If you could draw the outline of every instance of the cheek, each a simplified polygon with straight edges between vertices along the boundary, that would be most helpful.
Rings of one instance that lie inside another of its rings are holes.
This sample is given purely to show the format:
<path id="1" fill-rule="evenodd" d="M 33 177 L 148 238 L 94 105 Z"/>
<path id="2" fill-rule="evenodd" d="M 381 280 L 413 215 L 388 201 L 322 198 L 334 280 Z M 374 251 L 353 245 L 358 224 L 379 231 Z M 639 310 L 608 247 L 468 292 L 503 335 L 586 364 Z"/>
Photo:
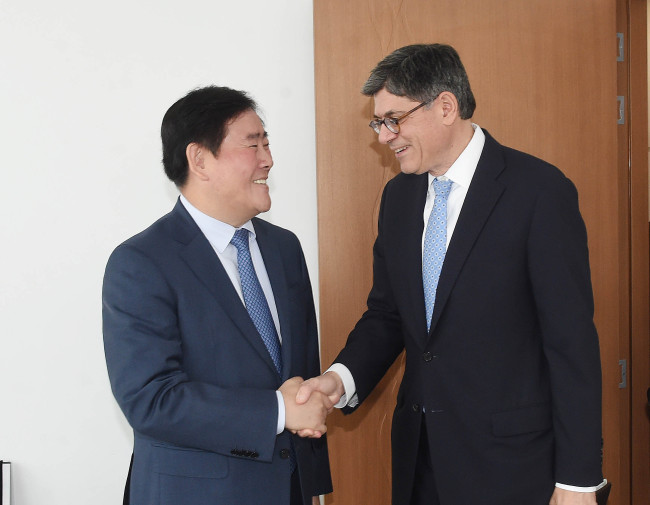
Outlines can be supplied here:
<path id="1" fill-rule="evenodd" d="M 434 142 L 422 142 L 421 149 L 423 158 L 430 159 L 436 156 L 439 152 L 438 147 Z"/>

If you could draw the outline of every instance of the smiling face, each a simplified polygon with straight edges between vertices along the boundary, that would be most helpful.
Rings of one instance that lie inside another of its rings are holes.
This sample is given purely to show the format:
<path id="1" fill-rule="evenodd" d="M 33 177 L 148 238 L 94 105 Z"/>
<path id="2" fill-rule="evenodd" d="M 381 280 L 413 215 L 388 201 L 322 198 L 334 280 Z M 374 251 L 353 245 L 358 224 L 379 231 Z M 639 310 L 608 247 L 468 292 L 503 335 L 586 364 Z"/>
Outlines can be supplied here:
<path id="1" fill-rule="evenodd" d="M 400 164 L 401 171 L 408 174 L 421 174 L 429 172 L 437 176 L 444 174 L 456 159 L 453 139 L 454 135 L 454 112 L 449 101 L 453 95 L 444 91 L 430 104 L 417 110 L 399 122 L 400 132 L 395 134 L 382 124 L 378 139 L 380 143 L 385 144 L 392 150 Z M 375 119 L 382 119 L 388 117 L 398 117 L 417 106 L 419 102 L 406 97 L 394 95 L 383 89 L 374 95 L 374 111 Z"/>
<path id="2" fill-rule="evenodd" d="M 267 184 L 268 175 L 273 163 L 266 131 L 256 111 L 248 110 L 238 116 L 228 124 L 226 135 L 216 156 L 202 146 L 188 146 L 188 158 L 196 160 L 197 171 L 202 204 L 199 209 L 217 219 L 236 227 L 240 226 L 258 214 L 270 210 L 271 201 Z"/>

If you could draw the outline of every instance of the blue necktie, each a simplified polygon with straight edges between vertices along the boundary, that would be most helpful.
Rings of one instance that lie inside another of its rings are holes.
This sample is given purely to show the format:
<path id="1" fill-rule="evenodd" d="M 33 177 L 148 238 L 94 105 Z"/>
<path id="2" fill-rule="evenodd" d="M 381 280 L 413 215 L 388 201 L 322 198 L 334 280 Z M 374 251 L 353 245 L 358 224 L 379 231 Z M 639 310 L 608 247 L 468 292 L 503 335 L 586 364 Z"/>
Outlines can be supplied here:
<path id="1" fill-rule="evenodd" d="M 270 355 L 280 376 L 282 376 L 282 363 L 280 343 L 273 319 L 265 296 L 255 271 L 252 261 L 249 248 L 249 231 L 243 228 L 236 230 L 231 242 L 237 249 L 237 257 L 238 267 L 245 306 Z"/>
<path id="2" fill-rule="evenodd" d="M 428 220 L 424 243 L 423 258 L 422 263 L 427 329 L 430 329 L 437 288 L 440 275 L 446 252 L 447 230 L 447 201 L 452 185 L 452 180 L 439 180 L 435 178 L 432 183 L 435 195 L 434 206 Z"/>
<path id="3" fill-rule="evenodd" d="M 243 295 L 246 308 L 270 355 L 280 376 L 282 376 L 282 367 L 281 348 L 278 336 L 267 301 L 256 274 L 250 253 L 249 244 L 249 231 L 243 228 L 236 230 L 231 242 L 237 249 L 237 261 Z M 296 467 L 295 452 L 292 439 L 290 445 L 290 470 L 292 474 Z"/>

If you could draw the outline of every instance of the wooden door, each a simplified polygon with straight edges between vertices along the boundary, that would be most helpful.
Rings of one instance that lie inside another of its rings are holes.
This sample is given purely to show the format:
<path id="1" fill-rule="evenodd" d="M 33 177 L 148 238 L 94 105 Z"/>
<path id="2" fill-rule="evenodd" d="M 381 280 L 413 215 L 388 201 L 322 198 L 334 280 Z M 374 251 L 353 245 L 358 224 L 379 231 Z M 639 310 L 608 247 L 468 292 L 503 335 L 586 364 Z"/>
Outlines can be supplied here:
<path id="1" fill-rule="evenodd" d="M 383 185 L 400 170 L 367 125 L 372 115 L 372 102 L 359 92 L 373 65 L 393 50 L 409 43 L 449 42 L 458 50 L 468 73 L 478 104 L 474 120 L 502 143 L 540 157 L 560 167 L 578 187 L 582 213 L 588 229 L 593 282 L 603 365 L 605 475 L 616 484 L 609 504 L 628 504 L 630 467 L 619 463 L 630 460 L 629 397 L 620 387 L 619 358 L 628 354 L 630 323 L 629 219 L 628 202 L 629 176 L 617 170 L 616 55 L 612 46 L 616 31 L 616 0 L 366 0 L 314 0 L 317 146 L 320 264 L 320 315 L 323 366 L 328 366 L 345 342 L 348 333 L 362 313 L 371 283 L 372 252 L 379 201 Z M 328 421 L 331 459 L 335 490 L 326 500 L 326 504 L 390 504 L 390 434 L 391 418 L 403 365 L 401 357 L 367 401 L 354 415 L 345 417 L 336 411 Z"/>

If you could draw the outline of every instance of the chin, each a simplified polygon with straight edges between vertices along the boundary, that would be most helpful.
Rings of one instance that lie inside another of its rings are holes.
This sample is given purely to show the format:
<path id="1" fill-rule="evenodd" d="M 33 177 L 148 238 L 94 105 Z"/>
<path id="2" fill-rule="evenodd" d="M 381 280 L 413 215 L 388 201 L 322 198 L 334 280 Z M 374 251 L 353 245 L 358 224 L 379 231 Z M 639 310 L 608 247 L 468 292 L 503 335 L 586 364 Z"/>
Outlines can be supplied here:
<path id="1" fill-rule="evenodd" d="M 400 169 L 402 173 L 407 174 L 420 174 L 419 167 L 411 167 L 403 165 L 400 165 Z"/>
<path id="2" fill-rule="evenodd" d="M 271 204 L 270 199 L 266 204 L 258 206 L 258 213 L 262 213 L 267 212 L 271 209 Z"/>

